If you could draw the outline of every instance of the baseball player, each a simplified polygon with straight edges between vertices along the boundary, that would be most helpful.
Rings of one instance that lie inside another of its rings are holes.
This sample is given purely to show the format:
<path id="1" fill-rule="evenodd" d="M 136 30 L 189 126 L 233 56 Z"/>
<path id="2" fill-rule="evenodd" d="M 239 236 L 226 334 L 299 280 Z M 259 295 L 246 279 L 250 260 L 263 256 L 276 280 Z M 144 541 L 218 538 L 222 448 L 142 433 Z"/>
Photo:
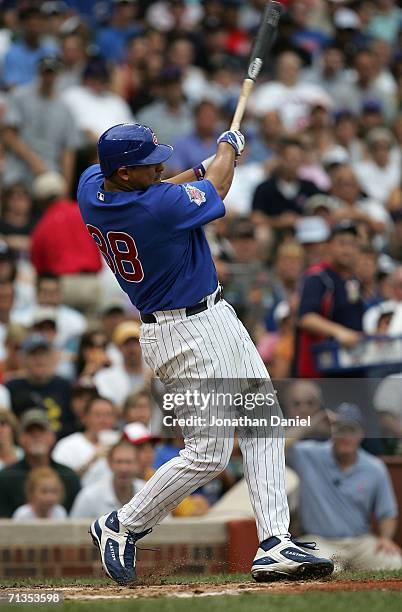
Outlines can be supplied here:
<path id="1" fill-rule="evenodd" d="M 172 146 L 159 143 L 151 128 L 137 124 L 121 124 L 108 129 L 98 140 L 99 164 L 89 167 L 81 176 L 78 189 L 78 201 L 84 222 L 120 285 L 140 312 L 142 322 L 140 338 L 144 359 L 167 387 L 175 381 L 204 380 L 213 387 L 215 379 L 270 379 L 266 369 L 246 330 L 231 307 L 223 298 L 203 226 L 225 214 L 224 199 L 232 183 L 236 158 L 242 153 L 245 141 L 240 131 L 226 131 L 218 139 L 216 156 L 166 181 L 161 180 L 165 162 L 172 153 Z M 118 584 L 127 584 L 135 579 L 136 542 L 145 535 L 188 495 L 224 470 L 230 458 L 233 444 L 234 427 L 226 427 L 225 435 L 203 434 L 186 421 L 183 431 L 185 447 L 178 456 L 161 466 L 141 491 L 119 510 L 99 518 L 90 526 L 90 534 L 99 549 L 104 569 Z M 239 441 L 244 460 L 244 470 L 256 519 L 260 544 L 251 569 L 254 578 L 260 581 L 291 577 L 301 578 L 327 575 L 334 570 L 331 560 L 316 557 L 303 549 L 315 547 L 297 544 L 289 534 L 289 514 L 285 489 L 283 437 L 248 436 L 239 431 Z M 176 409 L 179 415 L 189 416 L 196 410 L 191 405 Z M 208 408 L 210 417 L 215 409 L 212 401 Z"/>

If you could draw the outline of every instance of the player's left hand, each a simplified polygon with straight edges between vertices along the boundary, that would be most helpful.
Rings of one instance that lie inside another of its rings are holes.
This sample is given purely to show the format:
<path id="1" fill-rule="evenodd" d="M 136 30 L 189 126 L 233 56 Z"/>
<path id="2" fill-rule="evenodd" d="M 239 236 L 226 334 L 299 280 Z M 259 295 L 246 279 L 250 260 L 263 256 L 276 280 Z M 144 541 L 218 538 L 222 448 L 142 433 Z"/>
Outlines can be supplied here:
<path id="1" fill-rule="evenodd" d="M 235 130 L 236 131 L 229 131 L 224 132 L 218 137 L 217 142 L 219 144 L 223 142 L 229 143 L 234 149 L 236 153 L 236 156 L 240 156 L 244 150 L 245 142 L 245 138 L 243 134 L 239 131 Z"/>

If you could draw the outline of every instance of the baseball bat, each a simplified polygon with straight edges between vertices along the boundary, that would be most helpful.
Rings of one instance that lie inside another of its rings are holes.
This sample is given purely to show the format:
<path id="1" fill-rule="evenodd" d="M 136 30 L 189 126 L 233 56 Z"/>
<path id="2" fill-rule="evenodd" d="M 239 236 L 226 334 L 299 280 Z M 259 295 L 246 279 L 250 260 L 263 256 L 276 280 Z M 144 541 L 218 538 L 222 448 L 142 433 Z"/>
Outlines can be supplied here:
<path id="1" fill-rule="evenodd" d="M 277 31 L 278 25 L 283 9 L 282 3 L 272 0 L 265 6 L 262 19 L 249 60 L 249 64 L 246 78 L 244 79 L 241 91 L 231 125 L 230 130 L 238 130 L 240 126 L 245 110 L 248 99 L 254 86 L 256 80 L 261 71 L 264 61 L 273 45 Z"/>

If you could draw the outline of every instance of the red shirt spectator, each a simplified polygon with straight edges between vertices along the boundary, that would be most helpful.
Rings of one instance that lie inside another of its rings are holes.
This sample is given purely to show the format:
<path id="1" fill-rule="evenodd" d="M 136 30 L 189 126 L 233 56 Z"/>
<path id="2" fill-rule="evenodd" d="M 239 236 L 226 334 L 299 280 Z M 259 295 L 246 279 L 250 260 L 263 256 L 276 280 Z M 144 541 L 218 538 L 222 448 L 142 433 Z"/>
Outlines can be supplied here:
<path id="1" fill-rule="evenodd" d="M 49 272 L 58 275 L 75 274 L 85 272 L 95 273 L 101 270 L 102 265 L 99 251 L 95 243 L 88 233 L 80 215 L 77 203 L 66 199 L 57 199 L 50 206 L 43 215 L 33 231 L 31 247 L 31 260 L 38 274 Z"/>

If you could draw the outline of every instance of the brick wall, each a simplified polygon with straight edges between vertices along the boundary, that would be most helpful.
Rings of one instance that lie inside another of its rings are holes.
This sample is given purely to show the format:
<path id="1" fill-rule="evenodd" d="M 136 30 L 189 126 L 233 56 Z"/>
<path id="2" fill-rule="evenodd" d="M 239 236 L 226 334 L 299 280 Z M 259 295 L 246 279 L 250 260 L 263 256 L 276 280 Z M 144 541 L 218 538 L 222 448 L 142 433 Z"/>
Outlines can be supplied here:
<path id="1" fill-rule="evenodd" d="M 65 521 L 54 522 L 45 520 L 38 522 L 16 523 L 6 520 L 0 520 L 0 578 L 25 577 L 73 577 L 85 576 L 100 577 L 104 575 L 101 568 L 97 548 L 93 545 L 87 532 L 88 526 L 87 521 Z M 227 536 L 226 523 L 203 524 L 202 529 L 196 521 L 184 519 L 161 525 L 139 543 L 139 548 L 150 548 L 158 550 L 139 550 L 138 555 L 138 573 L 140 577 L 185 573 L 216 573 L 228 570 Z"/>
<path id="2" fill-rule="evenodd" d="M 96 576 L 101 575 L 98 561 L 99 555 L 94 547 L 84 545 L 58 546 L 45 545 L 31 545 L 27 547 L 21 546 L 17 547 L 13 546 L 4 547 L 0 545 L 0 578 L 21 577 L 43 577 L 82 576 Z"/>

